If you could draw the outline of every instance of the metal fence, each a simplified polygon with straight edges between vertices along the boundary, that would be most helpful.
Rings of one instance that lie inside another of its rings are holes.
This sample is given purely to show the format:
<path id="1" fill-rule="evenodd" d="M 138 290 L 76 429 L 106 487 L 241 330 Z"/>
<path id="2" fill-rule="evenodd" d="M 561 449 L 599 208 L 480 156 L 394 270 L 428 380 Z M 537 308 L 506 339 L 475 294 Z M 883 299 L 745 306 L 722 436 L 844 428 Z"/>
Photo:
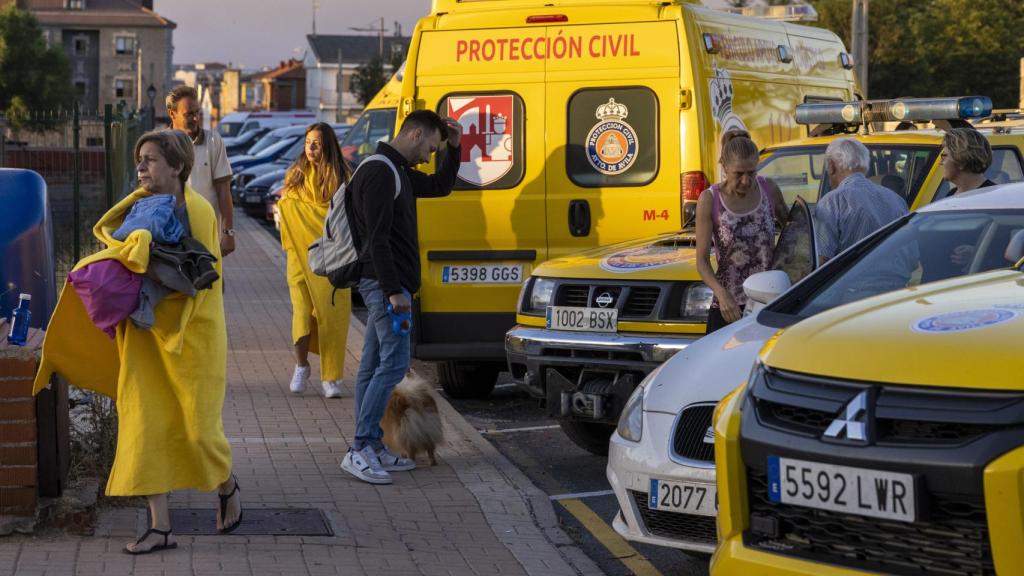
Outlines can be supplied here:
<path id="1" fill-rule="evenodd" d="M 80 258 L 103 248 L 91 231 L 96 222 L 112 205 L 134 189 L 135 181 L 134 144 L 146 125 L 145 118 L 123 106 L 108 106 L 102 111 L 80 111 L 77 106 L 73 110 L 32 111 L 17 118 L 7 118 L 0 113 L 0 167 L 30 169 L 40 174 L 46 183 L 51 211 L 57 282 L 62 285 L 67 274 Z"/>

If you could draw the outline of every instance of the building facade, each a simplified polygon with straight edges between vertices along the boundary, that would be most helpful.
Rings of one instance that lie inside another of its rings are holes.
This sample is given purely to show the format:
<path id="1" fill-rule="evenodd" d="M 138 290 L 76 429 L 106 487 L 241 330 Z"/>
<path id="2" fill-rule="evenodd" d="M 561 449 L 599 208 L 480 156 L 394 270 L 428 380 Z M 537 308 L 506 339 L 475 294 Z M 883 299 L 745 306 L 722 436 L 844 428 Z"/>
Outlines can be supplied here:
<path id="1" fill-rule="evenodd" d="M 154 107 L 158 120 L 167 114 L 160 103 L 172 84 L 173 32 L 177 24 L 160 16 L 154 11 L 153 0 L 0 0 L 0 6 L 13 4 L 34 14 L 41 26 L 48 45 L 62 47 L 70 60 L 72 80 L 79 93 L 81 107 L 85 111 L 101 111 L 105 104 L 117 104 L 123 100 L 129 108 L 146 109 L 150 107 L 149 91 L 154 94 Z"/>
<path id="2" fill-rule="evenodd" d="M 406 55 L 410 38 L 398 36 L 308 35 L 307 40 L 310 48 L 305 56 L 306 79 L 305 108 L 318 113 L 318 120 L 326 122 L 354 122 L 364 107 L 352 90 L 352 78 L 360 67 L 378 56 L 382 58 L 386 75 L 392 74 L 390 63 L 395 54 Z M 339 68 L 341 72 L 340 99 L 338 76 Z"/>

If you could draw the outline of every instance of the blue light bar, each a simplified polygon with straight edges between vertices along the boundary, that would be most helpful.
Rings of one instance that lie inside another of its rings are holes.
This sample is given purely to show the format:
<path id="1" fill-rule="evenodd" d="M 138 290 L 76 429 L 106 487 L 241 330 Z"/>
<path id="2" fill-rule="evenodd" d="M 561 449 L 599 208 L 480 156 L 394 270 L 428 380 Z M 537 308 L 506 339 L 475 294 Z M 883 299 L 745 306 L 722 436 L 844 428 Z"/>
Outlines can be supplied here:
<path id="1" fill-rule="evenodd" d="M 924 122 L 944 120 L 964 120 L 982 118 L 992 115 L 992 100 L 985 96 L 967 96 L 946 98 L 907 98 L 903 99 L 801 104 L 796 107 L 795 115 L 797 124 L 819 124 L 854 125 L 866 122 L 884 122 L 888 121 L 909 122 Z"/>

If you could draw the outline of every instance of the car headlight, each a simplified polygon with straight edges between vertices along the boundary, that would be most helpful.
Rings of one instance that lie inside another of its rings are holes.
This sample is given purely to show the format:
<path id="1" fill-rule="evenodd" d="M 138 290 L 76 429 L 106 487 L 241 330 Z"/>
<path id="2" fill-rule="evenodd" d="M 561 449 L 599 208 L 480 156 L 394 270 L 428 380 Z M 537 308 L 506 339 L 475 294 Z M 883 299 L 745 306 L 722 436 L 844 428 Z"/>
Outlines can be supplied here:
<path id="1" fill-rule="evenodd" d="M 551 302 L 555 285 L 555 281 L 551 279 L 541 278 L 535 278 L 529 300 L 529 308 L 533 311 L 544 311 Z"/>
<path id="2" fill-rule="evenodd" d="M 692 282 L 686 289 L 680 308 L 680 314 L 684 320 L 699 322 L 706 322 L 710 306 L 714 295 L 712 291 L 708 286 L 701 282 Z"/>
<path id="3" fill-rule="evenodd" d="M 643 403 L 645 387 L 642 385 L 636 388 L 628 400 L 620 417 L 617 428 L 617 432 L 623 438 L 635 442 L 639 442 L 642 436 L 643 416 Z"/>

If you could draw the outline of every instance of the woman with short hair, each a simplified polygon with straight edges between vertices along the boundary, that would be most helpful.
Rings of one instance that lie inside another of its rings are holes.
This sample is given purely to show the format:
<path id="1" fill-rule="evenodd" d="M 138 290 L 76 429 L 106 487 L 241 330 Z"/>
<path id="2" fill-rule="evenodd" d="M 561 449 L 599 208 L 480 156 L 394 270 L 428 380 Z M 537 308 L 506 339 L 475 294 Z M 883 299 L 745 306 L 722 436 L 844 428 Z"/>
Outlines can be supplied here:
<path id="1" fill-rule="evenodd" d="M 939 159 L 943 170 L 943 178 L 951 183 L 950 196 L 996 184 L 984 176 L 992 162 L 992 151 L 988 140 L 974 128 L 953 128 L 944 135 Z"/>
<path id="2" fill-rule="evenodd" d="M 304 150 L 288 170 L 278 207 L 281 217 L 281 242 L 287 256 L 287 279 L 292 306 L 292 341 L 296 364 L 290 384 L 290 392 L 300 394 L 304 391 L 310 374 L 308 355 L 310 351 L 320 355 L 320 378 L 325 398 L 339 398 L 342 394 L 342 383 L 351 308 L 350 289 L 335 290 L 327 278 L 313 273 L 308 262 L 308 247 L 322 236 L 324 225 L 331 199 L 340 186 L 348 182 L 350 173 L 331 125 L 321 122 L 309 126 L 305 132 Z"/>
<path id="3" fill-rule="evenodd" d="M 147 496 L 152 526 L 137 541 L 123 548 L 127 554 L 143 554 L 177 547 L 169 525 L 168 494 L 175 490 L 219 491 L 220 504 L 215 521 L 220 533 L 232 532 L 241 522 L 240 489 L 232 471 L 232 452 L 223 429 L 222 409 L 225 396 L 227 340 L 222 287 L 220 278 L 192 295 L 171 291 L 154 306 L 152 327 L 141 327 L 126 319 L 117 323 L 113 339 L 103 334 L 91 320 L 80 296 L 67 283 L 48 327 L 34 392 L 46 387 L 52 373 L 57 372 L 78 387 L 93 390 L 115 399 L 118 416 L 117 449 L 105 492 L 109 496 Z M 130 272 L 142 275 L 152 266 L 150 232 L 135 230 L 121 242 L 113 237 L 137 201 L 156 195 L 173 195 L 174 212 L 186 235 L 199 243 L 217 260 L 212 267 L 221 275 L 218 221 L 211 204 L 186 184 L 195 158 L 191 141 L 185 133 L 174 129 L 144 133 L 135 146 L 139 187 L 111 209 L 95 224 L 94 233 L 108 248 L 77 263 L 75 271 L 106 260 L 116 260 Z"/>
<path id="4" fill-rule="evenodd" d="M 746 131 L 732 130 L 722 134 L 720 163 L 722 167 L 723 181 L 702 192 L 697 203 L 696 235 L 697 269 L 702 279 L 714 294 L 707 320 L 707 334 L 741 318 L 746 300 L 742 283 L 751 275 L 766 270 L 771 266 L 774 247 L 775 221 L 785 222 L 787 217 L 785 205 L 780 191 L 774 183 L 757 175 L 759 156 L 758 150 Z M 710 262 L 713 245 L 718 269 L 713 269 Z"/>

